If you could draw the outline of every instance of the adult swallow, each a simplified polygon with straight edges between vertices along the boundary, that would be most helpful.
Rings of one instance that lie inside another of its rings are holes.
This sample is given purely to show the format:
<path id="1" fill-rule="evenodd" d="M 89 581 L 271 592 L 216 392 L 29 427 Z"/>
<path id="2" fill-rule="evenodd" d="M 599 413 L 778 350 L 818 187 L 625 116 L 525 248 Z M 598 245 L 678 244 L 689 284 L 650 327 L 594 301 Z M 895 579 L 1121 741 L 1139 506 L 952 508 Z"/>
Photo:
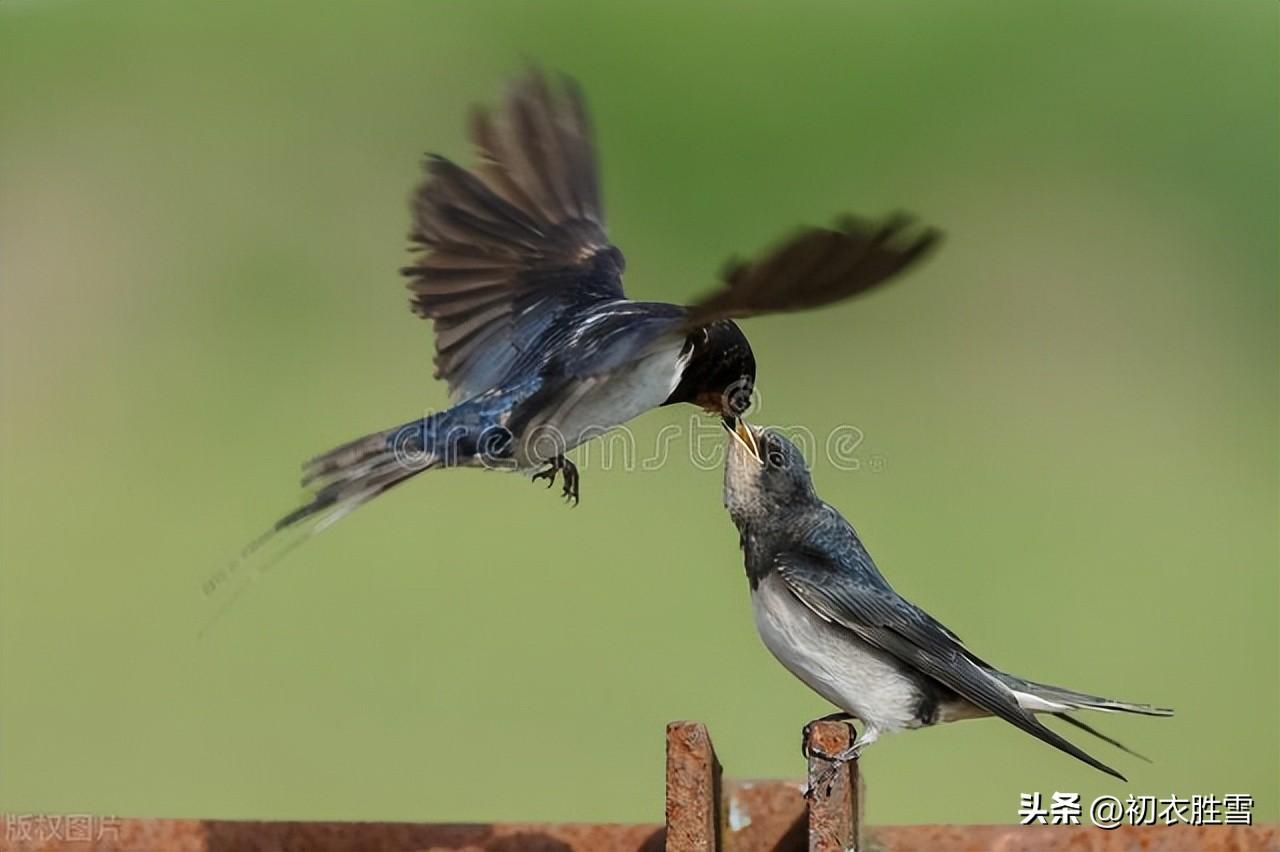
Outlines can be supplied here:
<path id="1" fill-rule="evenodd" d="M 411 196 L 413 263 L 405 268 L 413 313 L 432 321 L 435 337 L 435 376 L 446 381 L 454 404 L 446 410 L 356 439 L 310 460 L 303 468 L 303 485 L 312 491 L 310 500 L 278 521 L 255 545 L 276 532 L 303 524 L 317 532 L 385 491 L 430 468 L 466 466 L 522 470 L 553 483 L 563 473 L 563 496 L 578 502 L 579 471 L 564 455 L 571 448 L 658 406 L 689 402 L 719 416 L 737 416 L 747 407 L 756 375 L 755 355 L 734 318 L 820 306 L 848 298 L 890 280 L 923 257 L 936 241 L 938 233 L 898 215 L 873 223 L 848 218 L 833 228 L 805 228 L 753 263 L 730 264 L 718 289 L 690 306 L 628 299 L 623 290 L 624 255 L 607 238 L 591 130 L 581 90 L 567 78 L 552 84 L 534 70 L 513 84 L 502 110 L 475 112 L 469 132 L 480 162 L 470 171 L 437 154 L 425 158 L 426 178 Z"/>
<path id="2" fill-rule="evenodd" d="M 739 532 L 758 634 L 769 651 L 795 676 L 842 711 L 824 718 L 861 721 L 864 729 L 848 749 L 825 757 L 833 763 L 808 793 L 830 782 L 838 763 L 853 759 L 883 733 L 993 715 L 1102 771 L 1123 780 L 1123 776 L 1041 723 L 1036 714 L 1051 714 L 1128 752 L 1127 748 L 1068 714 L 1084 709 L 1169 717 L 1173 710 L 1115 700 L 1029 680 L 1001 671 L 973 654 L 952 631 L 895 592 L 877 568 L 850 522 L 817 496 L 801 451 L 775 430 L 753 427 L 738 419 L 725 420 L 732 438 L 726 460 L 724 501 Z"/>

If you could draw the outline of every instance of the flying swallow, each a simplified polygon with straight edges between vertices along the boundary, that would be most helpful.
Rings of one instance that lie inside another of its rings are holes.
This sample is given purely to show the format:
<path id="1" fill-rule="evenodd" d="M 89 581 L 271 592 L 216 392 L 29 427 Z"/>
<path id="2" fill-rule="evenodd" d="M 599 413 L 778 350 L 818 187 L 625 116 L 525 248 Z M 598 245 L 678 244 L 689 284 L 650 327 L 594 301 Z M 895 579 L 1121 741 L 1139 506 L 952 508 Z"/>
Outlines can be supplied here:
<path id="1" fill-rule="evenodd" d="M 552 82 L 533 70 L 513 83 L 502 109 L 475 111 L 469 131 L 479 162 L 468 170 L 437 154 L 425 158 L 425 179 L 411 196 L 413 262 L 405 268 L 413 313 L 432 322 L 435 338 L 435 376 L 447 382 L 452 407 L 351 441 L 306 462 L 301 480 L 312 496 L 251 544 L 249 551 L 282 530 L 303 526 L 311 536 L 389 489 L 428 469 L 464 466 L 521 470 L 552 485 L 560 473 L 564 498 L 578 502 L 579 473 L 565 452 L 655 407 L 688 402 L 718 416 L 736 416 L 748 406 L 757 369 L 753 350 L 734 319 L 832 304 L 887 282 L 924 257 L 940 235 L 898 214 L 874 223 L 847 217 L 831 228 L 804 228 L 752 263 L 730 263 L 718 288 L 689 306 L 629 299 L 623 289 L 624 257 L 607 237 L 592 133 L 582 93 L 567 77 Z"/>
<path id="2" fill-rule="evenodd" d="M 818 497 L 800 449 L 775 430 L 755 428 L 739 418 L 725 418 L 731 439 L 725 470 L 724 502 L 740 534 L 757 631 L 768 650 L 795 676 L 842 711 L 825 718 L 861 721 L 864 729 L 847 750 L 826 757 L 833 764 L 808 793 L 830 782 L 838 763 L 851 760 L 883 733 L 966 719 L 995 716 L 1102 771 L 1123 780 L 1123 776 L 1041 723 L 1036 714 L 1051 714 L 1122 749 L 1129 749 L 1068 714 L 1084 709 L 1168 717 L 1172 710 L 1115 700 L 1029 680 L 1003 672 L 970 652 L 954 632 L 899 595 L 884 579 L 849 521 Z"/>

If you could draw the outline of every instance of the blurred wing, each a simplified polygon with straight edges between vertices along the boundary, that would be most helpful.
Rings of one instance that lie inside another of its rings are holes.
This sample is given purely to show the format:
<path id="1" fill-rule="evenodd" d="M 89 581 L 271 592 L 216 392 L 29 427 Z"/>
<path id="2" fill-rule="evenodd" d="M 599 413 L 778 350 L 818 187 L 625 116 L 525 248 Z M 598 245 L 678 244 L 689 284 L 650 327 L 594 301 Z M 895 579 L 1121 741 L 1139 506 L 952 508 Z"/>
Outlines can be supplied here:
<path id="1" fill-rule="evenodd" d="M 841 626 L 951 689 L 962 698 L 1055 747 L 1115 777 L 1124 777 L 1042 724 L 1030 712 L 1021 708 L 1011 690 L 981 666 L 948 629 L 883 585 L 864 582 L 855 575 L 818 554 L 782 553 L 776 560 L 776 568 L 794 595 L 823 620 Z"/>
<path id="2" fill-rule="evenodd" d="M 409 238 L 422 253 L 401 272 L 410 278 L 412 310 L 433 322 L 436 339 L 436 376 L 446 380 L 453 397 L 468 397 L 491 386 L 503 376 L 523 348 L 544 331 L 567 306 L 623 297 L 621 278 L 625 259 L 606 237 L 591 132 L 582 96 L 575 83 L 565 78 L 553 89 L 537 71 L 531 71 L 512 86 L 505 107 L 494 114 L 478 109 L 470 132 L 482 162 L 471 172 L 439 156 L 429 156 L 425 164 L 427 178 L 412 195 L 413 227 Z"/>
<path id="3" fill-rule="evenodd" d="M 753 263 L 731 263 L 723 274 L 725 285 L 690 307 L 689 326 L 694 328 L 719 319 L 741 318 L 760 314 L 801 310 L 836 303 L 887 282 L 924 257 L 942 236 L 936 229 L 915 227 L 908 216 L 895 215 L 878 224 L 851 218 L 841 221 L 835 229 L 812 228 L 803 230 Z"/>

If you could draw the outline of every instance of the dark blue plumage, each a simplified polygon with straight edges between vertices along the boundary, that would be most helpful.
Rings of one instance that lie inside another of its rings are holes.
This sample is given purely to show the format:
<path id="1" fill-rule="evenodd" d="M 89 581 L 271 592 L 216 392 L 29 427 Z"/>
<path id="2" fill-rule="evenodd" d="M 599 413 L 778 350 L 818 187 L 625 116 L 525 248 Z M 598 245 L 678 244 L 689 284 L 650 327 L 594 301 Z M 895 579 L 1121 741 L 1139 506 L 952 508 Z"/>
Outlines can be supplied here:
<path id="1" fill-rule="evenodd" d="M 536 471 L 535 478 L 563 477 L 563 495 L 577 502 L 579 476 L 564 454 L 580 443 L 657 406 L 688 401 L 719 417 L 740 414 L 749 400 L 755 377 L 755 354 L 732 318 L 819 306 L 855 295 L 889 280 L 924 256 L 938 235 L 897 216 L 875 224 L 848 219 L 833 229 L 807 228 L 754 263 L 733 265 L 720 288 L 690 306 L 627 299 L 623 288 L 624 256 L 607 238 L 591 132 L 582 95 L 570 79 L 553 86 L 534 71 L 515 83 L 501 111 L 476 111 L 470 132 L 480 160 L 472 171 L 434 154 L 425 161 L 426 180 L 411 195 L 413 262 L 405 268 L 413 311 L 434 324 L 436 375 L 447 382 L 454 405 L 448 410 L 349 442 L 311 460 L 304 467 L 303 484 L 312 490 L 312 499 L 277 522 L 269 533 L 300 527 L 313 534 L 408 478 L 431 468 L 464 466 Z"/>

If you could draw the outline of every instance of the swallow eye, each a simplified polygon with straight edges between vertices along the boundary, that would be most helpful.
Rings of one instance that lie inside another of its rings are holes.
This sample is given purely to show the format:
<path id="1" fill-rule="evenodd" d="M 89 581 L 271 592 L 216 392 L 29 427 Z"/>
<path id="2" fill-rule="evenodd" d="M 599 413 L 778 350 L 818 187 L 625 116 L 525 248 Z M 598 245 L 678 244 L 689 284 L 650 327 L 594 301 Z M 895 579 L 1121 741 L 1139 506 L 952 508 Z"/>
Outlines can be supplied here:
<path id="1" fill-rule="evenodd" d="M 743 416 L 750 406 L 752 391 L 750 385 L 740 378 L 728 387 L 725 394 L 727 407 L 735 416 Z"/>
<path id="2" fill-rule="evenodd" d="M 782 468 L 785 464 L 785 456 L 779 443 L 772 438 L 767 438 L 764 442 L 764 452 L 766 464 L 770 467 L 777 468 Z"/>

